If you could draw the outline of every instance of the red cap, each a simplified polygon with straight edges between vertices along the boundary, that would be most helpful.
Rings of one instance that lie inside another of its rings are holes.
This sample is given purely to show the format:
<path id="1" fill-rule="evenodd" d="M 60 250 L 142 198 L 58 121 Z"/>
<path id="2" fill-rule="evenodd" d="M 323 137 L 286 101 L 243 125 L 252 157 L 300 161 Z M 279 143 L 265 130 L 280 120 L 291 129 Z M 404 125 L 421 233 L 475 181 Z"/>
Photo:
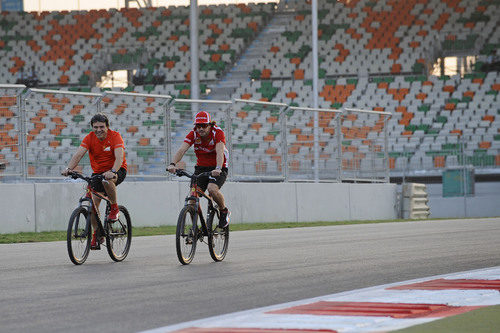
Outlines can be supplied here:
<path id="1" fill-rule="evenodd" d="M 211 123 L 211 118 L 208 112 L 202 111 L 200 112 L 198 112 L 195 117 L 195 124 L 207 124 Z"/>

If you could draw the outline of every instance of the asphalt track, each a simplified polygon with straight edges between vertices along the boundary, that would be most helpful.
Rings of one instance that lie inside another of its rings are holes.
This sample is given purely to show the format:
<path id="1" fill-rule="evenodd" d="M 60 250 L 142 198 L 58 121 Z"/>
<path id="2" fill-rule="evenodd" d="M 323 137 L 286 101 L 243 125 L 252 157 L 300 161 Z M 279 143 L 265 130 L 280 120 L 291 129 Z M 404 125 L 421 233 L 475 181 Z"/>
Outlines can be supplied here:
<path id="1" fill-rule="evenodd" d="M 11 332 L 135 332 L 222 314 L 362 288 L 430 276 L 496 266 L 500 266 L 500 217 L 491 219 L 447 220 L 250 231 L 232 233 L 228 257 L 221 263 L 212 262 L 205 244 L 199 244 L 195 259 L 190 266 L 181 266 L 176 259 L 174 236 L 137 237 L 133 239 L 132 248 L 128 258 L 122 263 L 113 263 L 105 250 L 93 251 L 83 266 L 73 266 L 67 256 L 65 242 L 0 245 L 0 331 Z"/>

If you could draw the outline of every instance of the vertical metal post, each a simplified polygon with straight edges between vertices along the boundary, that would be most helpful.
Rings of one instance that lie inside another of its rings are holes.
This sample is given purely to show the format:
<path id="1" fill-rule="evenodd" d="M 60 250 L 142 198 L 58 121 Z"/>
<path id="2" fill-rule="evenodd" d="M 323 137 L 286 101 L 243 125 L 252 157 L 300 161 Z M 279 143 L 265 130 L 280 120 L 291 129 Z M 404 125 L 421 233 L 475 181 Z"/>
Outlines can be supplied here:
<path id="1" fill-rule="evenodd" d="M 289 177 L 288 168 L 288 160 L 287 137 L 287 130 L 286 113 L 288 109 L 288 106 L 284 107 L 280 112 L 280 123 L 281 131 L 282 159 L 282 173 L 285 182 L 288 182 Z"/>
<path id="2" fill-rule="evenodd" d="M 21 171 L 23 181 L 27 180 L 28 171 L 27 158 L 27 141 L 26 118 L 26 102 L 27 94 L 23 99 L 23 92 L 16 96 L 17 103 L 18 109 L 18 126 L 19 130 L 18 135 L 18 141 L 20 153 Z"/>
<path id="3" fill-rule="evenodd" d="M 389 117 L 384 116 L 384 158 L 385 174 L 385 182 L 390 182 L 389 170 L 388 141 L 388 123 Z"/>
<path id="4" fill-rule="evenodd" d="M 232 104 L 227 107 L 226 112 L 226 146 L 229 152 L 229 166 L 228 171 L 230 180 L 233 180 L 234 173 L 233 168 L 233 160 L 232 131 L 232 118 L 231 116 L 235 101 L 232 98 Z"/>
<path id="5" fill-rule="evenodd" d="M 467 181 L 466 176 L 467 178 L 466 166 L 465 147 L 465 139 L 462 137 L 460 137 L 462 154 L 463 166 L 463 176 L 462 185 L 463 189 L 464 207 L 464 217 L 467 217 Z"/>
<path id="6" fill-rule="evenodd" d="M 378 171 L 376 167 L 377 152 L 375 148 L 375 145 L 371 144 L 370 147 L 372 157 L 371 160 L 371 167 L 372 171 L 370 175 L 372 182 L 378 175 Z M 361 171 L 361 162 L 360 160 L 359 177 L 360 178 L 362 178 Z"/>
<path id="7" fill-rule="evenodd" d="M 317 5 L 318 0 L 312 0 L 312 41 L 313 47 L 312 51 L 313 59 L 313 108 L 317 109 L 319 105 L 318 100 L 318 75 L 319 71 L 318 66 L 318 3 Z M 318 118 L 319 119 L 318 111 L 314 111 L 314 180 L 316 183 L 319 182 L 319 124 Z"/>
<path id="8" fill-rule="evenodd" d="M 338 169 L 338 173 L 337 180 L 338 182 L 342 182 L 342 150 L 341 129 L 341 122 L 342 114 L 339 114 L 337 117 L 336 129 L 337 143 L 337 149 Z"/>
<path id="9" fill-rule="evenodd" d="M 102 98 L 105 96 L 101 96 L 99 97 L 98 97 L 95 103 L 96 105 L 96 112 L 99 113 L 101 112 L 102 108 L 101 104 Z"/>
<path id="10" fill-rule="evenodd" d="M 171 125 L 171 104 L 173 104 L 174 99 L 170 99 L 172 100 L 169 100 L 163 105 L 164 109 L 164 131 L 165 141 L 166 165 L 170 164 L 172 160 L 172 155 L 171 150 L 172 152 Z"/>
<path id="11" fill-rule="evenodd" d="M 198 38 L 198 5 L 197 0 L 190 0 L 190 43 L 191 65 L 191 98 L 197 100 L 199 99 L 199 79 L 198 75 L 199 71 Z M 199 108 L 199 103 L 192 103 L 192 112 L 198 112 Z"/>

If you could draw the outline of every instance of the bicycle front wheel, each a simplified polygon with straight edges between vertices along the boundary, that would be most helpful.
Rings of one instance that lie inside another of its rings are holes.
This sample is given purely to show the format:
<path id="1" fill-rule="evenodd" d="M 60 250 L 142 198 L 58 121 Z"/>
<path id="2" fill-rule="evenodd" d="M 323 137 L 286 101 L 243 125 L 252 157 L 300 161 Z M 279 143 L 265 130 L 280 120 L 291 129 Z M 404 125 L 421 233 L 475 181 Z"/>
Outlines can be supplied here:
<path id="1" fill-rule="evenodd" d="M 182 265 L 186 265 L 190 263 L 193 259 L 195 254 L 197 241 L 197 226 L 196 215 L 194 207 L 190 205 L 186 205 L 188 206 L 183 207 L 179 215 L 176 231 L 176 250 L 178 259 Z"/>
<path id="2" fill-rule="evenodd" d="M 217 262 L 222 261 L 225 257 L 227 253 L 229 240 L 229 225 L 224 228 L 219 228 L 218 223 L 218 218 L 214 219 L 217 215 L 216 215 L 214 210 L 212 210 L 209 215 L 207 219 L 207 228 L 209 229 L 209 233 L 208 242 L 209 252 L 213 260 Z"/>
<path id="3" fill-rule="evenodd" d="M 128 210 L 123 206 L 119 206 L 119 212 L 120 210 L 119 218 L 117 221 L 110 223 L 108 220 L 107 225 L 107 235 L 106 240 L 107 250 L 109 255 L 113 260 L 118 262 L 124 260 L 128 254 L 130 248 L 132 237 L 132 225 L 130 216 Z"/>
<path id="4" fill-rule="evenodd" d="M 73 211 L 68 223 L 67 234 L 67 249 L 70 260 L 76 265 L 80 265 L 84 263 L 89 255 L 91 239 L 90 214 L 86 208 L 82 207 L 78 207 Z"/>

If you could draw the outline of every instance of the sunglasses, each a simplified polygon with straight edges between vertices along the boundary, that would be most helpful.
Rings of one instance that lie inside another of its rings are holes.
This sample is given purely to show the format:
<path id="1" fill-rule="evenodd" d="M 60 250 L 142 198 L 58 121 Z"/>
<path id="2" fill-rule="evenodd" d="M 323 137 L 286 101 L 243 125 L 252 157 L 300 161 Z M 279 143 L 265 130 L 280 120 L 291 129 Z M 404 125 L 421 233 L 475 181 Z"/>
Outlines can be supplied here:
<path id="1" fill-rule="evenodd" d="M 206 128 L 211 125 L 209 124 L 195 124 L 195 127 L 198 128 Z"/>

